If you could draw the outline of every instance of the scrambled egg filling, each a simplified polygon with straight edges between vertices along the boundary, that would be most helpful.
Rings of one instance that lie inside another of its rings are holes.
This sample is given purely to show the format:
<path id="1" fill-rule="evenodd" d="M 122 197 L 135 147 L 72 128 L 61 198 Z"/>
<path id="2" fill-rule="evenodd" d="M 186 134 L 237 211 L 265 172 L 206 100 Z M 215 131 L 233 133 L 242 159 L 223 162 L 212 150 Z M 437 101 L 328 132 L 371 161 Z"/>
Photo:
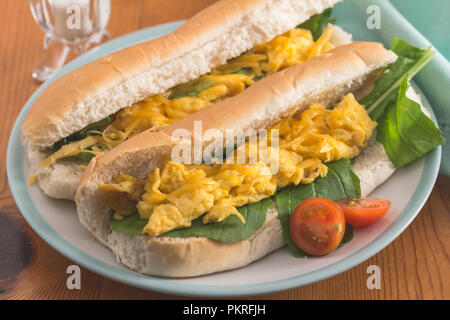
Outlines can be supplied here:
<path id="1" fill-rule="evenodd" d="M 277 189 L 292 184 L 296 185 L 300 183 L 307 184 L 313 182 L 316 178 L 327 174 L 327 167 L 324 163 L 345 158 L 354 158 L 365 147 L 376 126 L 376 122 L 372 121 L 364 108 L 355 99 L 353 95 L 349 94 L 331 110 L 317 103 L 311 105 L 296 118 L 292 116 L 282 120 L 269 129 L 279 129 L 278 148 L 272 147 L 272 141 L 268 141 L 266 162 L 257 156 L 253 162 L 249 161 L 250 156 L 259 155 L 259 140 L 242 144 L 230 156 L 235 160 L 244 147 L 246 158 L 242 165 L 233 161 L 216 164 L 187 165 L 170 161 L 161 168 L 155 168 L 146 181 L 122 174 L 117 177 L 109 184 L 98 184 L 101 194 L 107 205 L 116 211 L 118 218 L 138 212 L 141 218 L 149 220 L 143 232 L 155 236 L 177 228 L 187 227 L 191 225 L 191 221 L 201 216 L 203 223 L 219 222 L 231 215 L 237 215 L 244 223 L 244 219 L 236 208 L 272 196 Z M 274 157 L 278 157 L 278 170 L 273 173 L 271 166 L 274 162 Z"/>
<path id="2" fill-rule="evenodd" d="M 277 37 L 266 43 L 259 45 L 240 56 L 229 61 L 225 64 L 214 69 L 208 74 L 202 76 L 194 81 L 201 86 L 198 88 L 194 86 L 188 96 L 178 97 L 166 97 L 159 94 L 145 99 L 119 111 L 113 116 L 114 120 L 102 131 L 89 131 L 90 136 L 82 140 L 65 145 L 60 149 L 52 154 L 41 163 L 41 167 L 45 168 L 59 159 L 75 156 L 81 152 L 88 152 L 97 155 L 108 151 L 129 138 L 152 127 L 160 127 L 167 126 L 191 114 L 207 107 L 212 103 L 237 95 L 262 77 L 276 72 L 285 68 L 297 65 L 333 48 L 329 40 L 332 33 L 332 26 L 329 26 L 318 40 L 314 41 L 311 32 L 305 29 L 295 28 Z M 178 86 L 172 89 L 186 87 L 190 83 Z"/>

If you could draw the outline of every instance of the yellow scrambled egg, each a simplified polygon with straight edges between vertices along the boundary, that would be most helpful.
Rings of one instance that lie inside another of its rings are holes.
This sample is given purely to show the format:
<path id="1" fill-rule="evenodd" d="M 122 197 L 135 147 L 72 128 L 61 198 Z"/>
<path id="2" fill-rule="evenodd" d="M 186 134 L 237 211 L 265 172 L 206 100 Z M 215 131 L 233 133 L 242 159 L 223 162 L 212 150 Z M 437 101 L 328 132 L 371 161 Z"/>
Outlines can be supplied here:
<path id="1" fill-rule="evenodd" d="M 108 151 L 129 138 L 152 127 L 160 127 L 167 126 L 191 114 L 207 107 L 212 103 L 238 94 L 251 85 L 262 76 L 274 73 L 282 69 L 302 63 L 321 53 L 334 48 L 329 41 L 333 28 L 329 26 L 318 40 L 314 41 L 311 32 L 305 29 L 295 28 L 277 37 L 266 43 L 259 45 L 240 56 L 229 61 L 224 65 L 214 69 L 208 74 L 201 76 L 198 80 L 209 83 L 209 87 L 198 92 L 196 96 L 188 96 L 170 99 L 162 95 L 155 95 L 121 110 L 113 116 L 114 120 L 103 131 L 89 132 L 94 136 L 88 137 L 76 143 L 67 144 L 44 160 L 41 164 L 43 168 L 49 166 L 59 159 L 74 156 L 81 152 L 87 152 L 97 155 Z M 241 70 L 246 70 L 245 74 L 237 73 Z"/>
<path id="2" fill-rule="evenodd" d="M 149 219 L 143 232 L 156 236 L 177 228 L 187 227 L 191 225 L 191 221 L 201 216 L 203 223 L 219 222 L 232 214 L 236 215 L 244 222 L 243 218 L 236 208 L 272 196 L 277 189 L 291 184 L 312 183 L 316 178 L 327 174 L 326 162 L 357 156 L 366 145 L 376 126 L 376 122 L 372 121 L 363 107 L 349 93 L 331 111 L 317 103 L 310 106 L 296 118 L 292 116 L 282 120 L 271 128 L 279 130 L 279 148 L 272 147 L 273 143 L 269 140 L 268 152 L 270 161 L 247 161 L 251 154 L 257 154 L 259 146 L 257 142 L 248 142 L 240 146 L 230 157 L 236 158 L 243 147 L 247 150 L 247 160 L 242 164 L 234 163 L 191 165 L 180 164 L 169 161 L 161 168 L 155 168 L 146 181 L 140 181 L 128 176 L 120 175 L 110 184 L 100 184 L 99 188 L 107 205 L 122 215 L 129 215 L 138 211 L 142 219 Z M 274 156 L 278 156 L 278 171 L 273 173 L 270 166 Z M 126 199 L 121 198 L 128 195 Z"/>

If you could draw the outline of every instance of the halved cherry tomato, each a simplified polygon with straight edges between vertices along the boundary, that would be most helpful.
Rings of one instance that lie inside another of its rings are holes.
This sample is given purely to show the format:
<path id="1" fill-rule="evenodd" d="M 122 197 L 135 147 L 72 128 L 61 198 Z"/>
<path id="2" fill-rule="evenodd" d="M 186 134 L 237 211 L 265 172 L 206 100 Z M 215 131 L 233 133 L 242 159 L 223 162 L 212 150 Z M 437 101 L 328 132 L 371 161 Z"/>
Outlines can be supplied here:
<path id="1" fill-rule="evenodd" d="M 343 237 L 345 230 L 345 218 L 342 209 L 333 201 L 323 198 L 310 198 L 300 203 L 294 210 L 290 218 L 290 233 L 293 240 L 300 249 L 312 255 L 325 255 L 337 248 Z"/>
<path id="2" fill-rule="evenodd" d="M 355 227 L 366 227 L 374 223 L 382 218 L 388 211 L 390 207 L 391 202 L 387 200 L 374 198 L 351 198 L 337 201 L 343 210 L 345 217 L 346 222 L 350 224 Z"/>

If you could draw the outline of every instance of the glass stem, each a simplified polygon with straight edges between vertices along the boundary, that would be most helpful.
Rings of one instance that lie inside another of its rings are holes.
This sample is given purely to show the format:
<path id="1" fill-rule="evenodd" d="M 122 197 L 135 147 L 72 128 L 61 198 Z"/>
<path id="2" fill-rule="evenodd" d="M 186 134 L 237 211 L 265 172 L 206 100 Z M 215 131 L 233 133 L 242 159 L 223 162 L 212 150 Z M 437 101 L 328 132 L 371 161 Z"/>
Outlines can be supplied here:
<path id="1" fill-rule="evenodd" d="M 70 51 L 70 47 L 59 41 L 54 41 L 46 35 L 44 39 L 44 53 L 42 57 L 34 67 L 32 73 L 33 78 L 39 81 L 45 81 L 56 71 L 63 66 L 67 58 Z"/>

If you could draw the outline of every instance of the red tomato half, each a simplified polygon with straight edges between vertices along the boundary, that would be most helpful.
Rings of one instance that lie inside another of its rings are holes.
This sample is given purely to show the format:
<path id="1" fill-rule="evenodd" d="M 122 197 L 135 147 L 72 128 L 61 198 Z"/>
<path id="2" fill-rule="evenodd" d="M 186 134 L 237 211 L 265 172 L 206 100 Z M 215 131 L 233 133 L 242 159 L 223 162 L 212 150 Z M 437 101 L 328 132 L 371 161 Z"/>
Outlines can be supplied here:
<path id="1" fill-rule="evenodd" d="M 350 224 L 355 227 L 366 227 L 374 223 L 382 218 L 386 214 L 390 207 L 391 203 L 390 201 L 382 199 L 370 198 L 351 198 L 337 201 L 343 210 L 345 217 L 346 221 Z"/>
<path id="2" fill-rule="evenodd" d="M 342 210 L 339 205 L 329 199 L 321 198 L 310 198 L 300 203 L 294 210 L 290 218 L 290 233 L 293 240 L 300 249 L 312 255 L 325 255 L 337 248 L 343 237 L 345 230 L 345 218 Z"/>

